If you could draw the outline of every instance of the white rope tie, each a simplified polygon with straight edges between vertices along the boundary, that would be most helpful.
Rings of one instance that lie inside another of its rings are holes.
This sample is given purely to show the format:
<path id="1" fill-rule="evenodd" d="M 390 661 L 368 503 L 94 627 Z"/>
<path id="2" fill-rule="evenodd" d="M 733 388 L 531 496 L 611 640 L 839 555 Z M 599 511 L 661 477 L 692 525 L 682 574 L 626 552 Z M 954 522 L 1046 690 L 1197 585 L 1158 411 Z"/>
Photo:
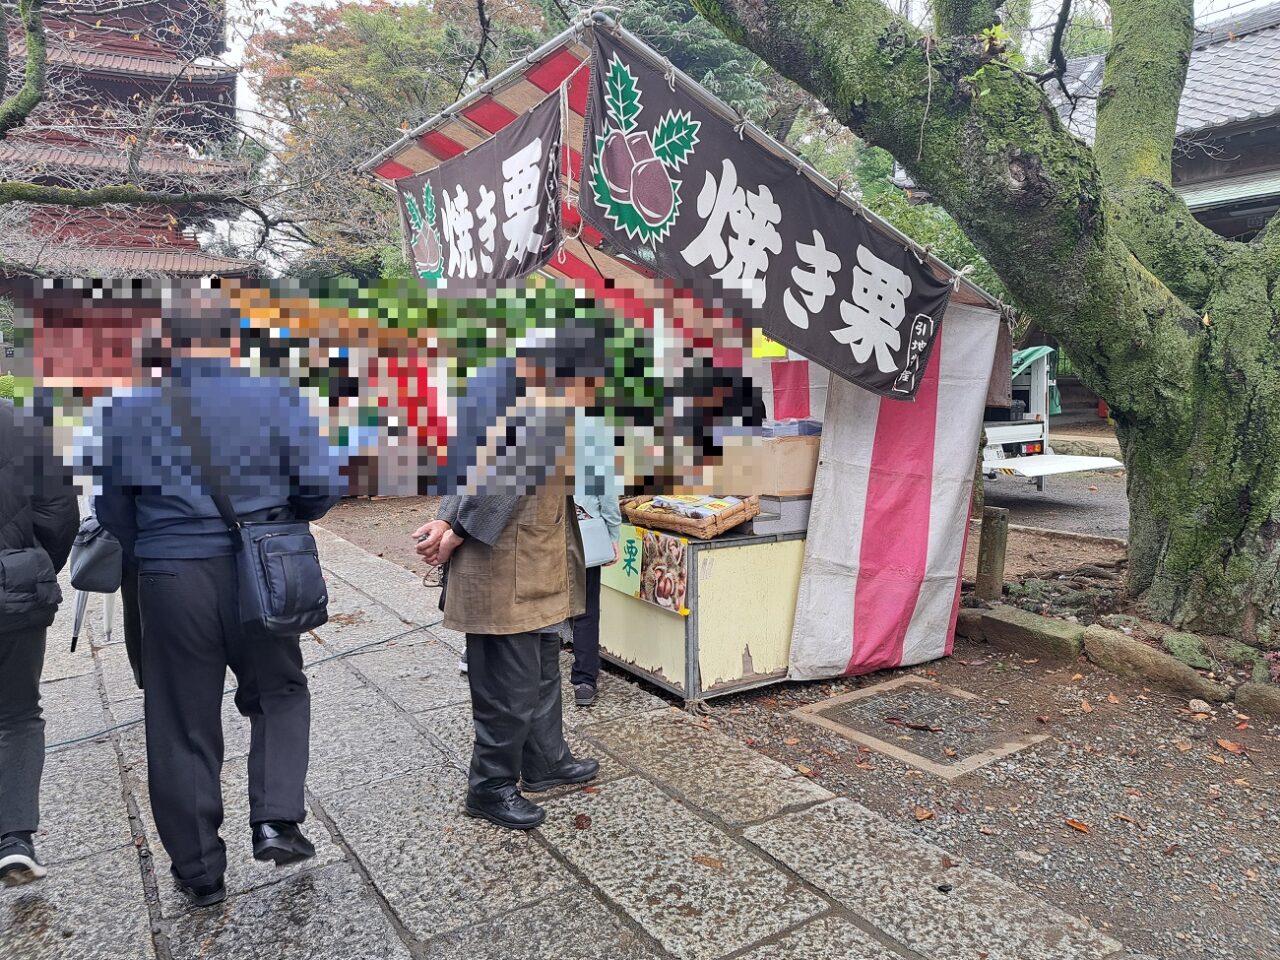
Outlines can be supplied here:
<path id="1" fill-rule="evenodd" d="M 974 264 L 967 264 L 955 271 L 952 281 L 953 289 L 958 291 L 963 279 L 972 274 L 974 270 Z"/>

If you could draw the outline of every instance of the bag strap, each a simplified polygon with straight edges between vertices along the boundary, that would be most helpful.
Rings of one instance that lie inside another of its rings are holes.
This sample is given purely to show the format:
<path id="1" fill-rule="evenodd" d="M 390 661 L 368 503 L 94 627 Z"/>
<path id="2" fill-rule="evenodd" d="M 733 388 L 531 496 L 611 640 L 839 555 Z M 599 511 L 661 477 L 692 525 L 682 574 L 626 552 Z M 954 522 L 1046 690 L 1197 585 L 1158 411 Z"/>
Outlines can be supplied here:
<path id="1" fill-rule="evenodd" d="M 229 497 L 219 490 L 209 441 L 196 419 L 190 396 L 180 389 L 174 389 L 170 395 L 170 404 L 175 424 L 178 428 L 180 436 L 191 449 L 193 462 L 200 470 L 201 478 L 208 485 L 211 497 L 237 548 L 242 544 L 240 533 L 240 523 Z"/>

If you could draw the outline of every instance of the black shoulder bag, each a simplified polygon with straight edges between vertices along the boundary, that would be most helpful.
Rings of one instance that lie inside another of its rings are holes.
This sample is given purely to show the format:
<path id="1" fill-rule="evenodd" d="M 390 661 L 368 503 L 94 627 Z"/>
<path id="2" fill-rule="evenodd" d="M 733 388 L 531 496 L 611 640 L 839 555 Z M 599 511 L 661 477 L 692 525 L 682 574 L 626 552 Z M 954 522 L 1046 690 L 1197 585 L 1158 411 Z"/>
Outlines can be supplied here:
<path id="1" fill-rule="evenodd" d="M 229 497 L 220 491 L 208 441 L 195 419 L 189 397 L 173 391 L 172 407 L 176 424 L 192 452 L 194 460 L 234 544 L 239 586 L 239 604 L 242 623 L 252 630 L 275 635 L 294 636 L 327 623 L 327 590 L 318 556 L 318 550 L 308 522 L 294 520 L 272 521 L 245 521 L 238 518 Z"/>

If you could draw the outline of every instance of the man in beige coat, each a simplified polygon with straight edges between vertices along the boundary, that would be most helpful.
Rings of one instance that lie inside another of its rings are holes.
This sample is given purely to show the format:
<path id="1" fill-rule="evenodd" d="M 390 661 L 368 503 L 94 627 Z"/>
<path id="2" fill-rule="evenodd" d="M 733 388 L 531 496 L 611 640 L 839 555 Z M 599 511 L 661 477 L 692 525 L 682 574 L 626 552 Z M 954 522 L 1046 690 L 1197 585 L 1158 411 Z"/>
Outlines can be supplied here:
<path id="1" fill-rule="evenodd" d="M 518 424 L 525 448 L 480 450 L 471 462 L 491 480 L 517 472 L 527 474 L 517 483 L 472 483 L 471 489 L 504 489 L 501 494 L 446 496 L 435 520 L 418 529 L 418 552 L 432 565 L 447 565 L 443 603 L 446 628 L 465 633 L 475 735 L 465 812 L 512 829 L 531 829 L 542 822 L 546 814 L 519 791 L 540 792 L 565 784 L 588 782 L 598 774 L 598 761 L 574 759 L 563 734 L 559 651 L 561 640 L 571 637 L 571 620 L 585 611 L 585 569 L 582 544 L 563 458 L 546 453 L 571 449 L 569 429 L 576 403 L 590 404 L 597 370 L 603 371 L 604 358 L 590 356 L 598 347 L 579 335 L 565 334 L 526 348 L 519 359 L 516 399 L 506 410 L 495 412 L 489 435 L 507 436 L 509 424 Z"/>

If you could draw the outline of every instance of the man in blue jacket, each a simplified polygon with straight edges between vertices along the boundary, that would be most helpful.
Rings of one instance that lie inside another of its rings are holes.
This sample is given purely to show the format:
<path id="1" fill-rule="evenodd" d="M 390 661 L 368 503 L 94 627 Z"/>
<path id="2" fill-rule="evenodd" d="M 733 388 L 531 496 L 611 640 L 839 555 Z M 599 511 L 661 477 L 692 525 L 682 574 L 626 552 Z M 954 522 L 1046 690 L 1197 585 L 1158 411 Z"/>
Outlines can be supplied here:
<path id="1" fill-rule="evenodd" d="M 221 707 L 226 668 L 237 676 L 236 706 L 252 725 L 248 765 L 250 816 L 254 857 L 281 866 L 314 856 L 314 848 L 301 831 L 309 750 L 310 699 L 298 640 L 250 632 L 240 622 L 234 543 L 209 493 L 227 494 L 240 520 L 315 520 L 324 515 L 344 491 L 337 464 L 301 393 L 278 379 L 253 377 L 225 359 L 239 317 L 225 307 L 209 309 L 198 291 L 177 292 L 161 324 L 173 359 L 167 386 L 117 397 L 95 411 L 96 515 L 138 565 L 138 597 L 142 626 L 142 667 L 150 794 L 157 828 L 179 886 L 195 905 L 208 906 L 224 900 L 225 845 L 219 835 L 223 814 L 220 777 L 223 754 Z"/>

